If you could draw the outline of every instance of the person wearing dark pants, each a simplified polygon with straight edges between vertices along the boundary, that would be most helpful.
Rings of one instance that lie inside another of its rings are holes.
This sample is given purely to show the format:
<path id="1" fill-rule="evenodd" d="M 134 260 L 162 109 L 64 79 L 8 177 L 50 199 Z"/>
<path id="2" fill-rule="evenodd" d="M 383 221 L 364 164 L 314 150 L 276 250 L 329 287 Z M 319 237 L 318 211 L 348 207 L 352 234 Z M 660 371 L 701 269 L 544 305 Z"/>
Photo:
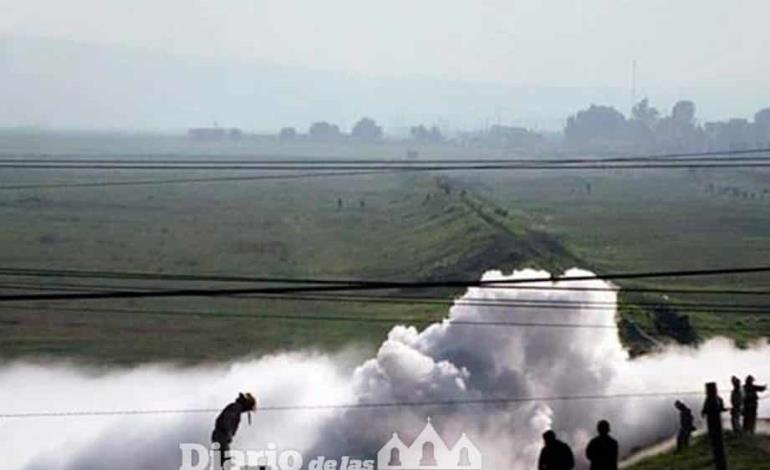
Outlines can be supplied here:
<path id="1" fill-rule="evenodd" d="M 746 377 L 744 386 L 743 417 L 744 421 L 743 426 L 744 432 L 748 434 L 754 434 L 756 426 L 758 403 L 759 398 L 758 393 L 766 390 L 767 386 L 765 385 L 755 385 L 753 376 L 750 375 Z"/>
<path id="2" fill-rule="evenodd" d="M 689 446 L 690 438 L 692 433 L 695 429 L 693 415 L 691 409 L 682 402 L 677 400 L 675 406 L 679 412 L 680 422 L 680 427 L 677 436 L 677 452 L 681 451 Z"/>
<path id="3" fill-rule="evenodd" d="M 706 398 L 702 410 L 702 415 L 706 417 L 708 433 L 716 470 L 727 470 L 727 465 L 726 454 L 724 446 L 722 423 L 722 419 L 721 415 L 726 409 L 722 400 L 718 394 L 716 383 L 712 382 L 706 384 Z"/>
<path id="4" fill-rule="evenodd" d="M 732 376 L 731 381 L 733 387 L 730 398 L 731 406 L 730 410 L 731 422 L 733 433 L 737 435 L 741 433 L 741 416 L 743 408 L 743 394 L 741 388 L 741 383 L 739 378 L 735 376 Z"/>

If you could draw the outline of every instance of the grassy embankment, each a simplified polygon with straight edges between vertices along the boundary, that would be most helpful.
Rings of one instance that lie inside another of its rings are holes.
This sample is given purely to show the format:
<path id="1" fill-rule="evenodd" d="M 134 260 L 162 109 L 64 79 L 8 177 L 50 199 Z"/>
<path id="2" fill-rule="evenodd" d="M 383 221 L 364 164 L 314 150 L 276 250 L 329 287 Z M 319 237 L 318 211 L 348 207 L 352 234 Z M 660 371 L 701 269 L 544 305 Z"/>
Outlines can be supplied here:
<path id="1" fill-rule="evenodd" d="M 756 172 L 717 171 L 693 173 L 687 170 L 669 171 L 626 171 L 501 174 L 472 178 L 466 183 L 473 191 L 489 199 L 524 225 L 553 236 L 588 267 L 601 272 L 619 272 L 704 269 L 764 265 L 770 257 L 770 175 Z M 768 308 L 754 314 L 741 314 L 747 304 L 770 306 L 768 295 L 756 296 L 689 294 L 643 294 L 621 293 L 621 308 L 623 316 L 639 326 L 647 336 L 688 342 L 722 334 L 744 343 L 770 335 L 770 317 L 764 315 Z M 619 283 L 622 287 L 704 289 L 752 289 L 766 292 L 770 281 L 769 274 L 652 280 Z M 718 303 L 729 304 L 721 311 L 688 304 Z M 638 306 L 651 303 L 664 305 L 655 308 Z M 730 188 L 743 188 L 737 196 Z"/>
<path id="2" fill-rule="evenodd" d="M 706 437 L 702 437 L 697 439 L 691 447 L 679 453 L 669 452 L 650 458 L 628 468 L 630 470 L 710 470 L 714 468 L 711 451 Z M 728 434 L 725 441 L 728 460 L 728 465 L 731 470 L 770 470 L 770 436 L 745 436 L 737 439 Z"/>

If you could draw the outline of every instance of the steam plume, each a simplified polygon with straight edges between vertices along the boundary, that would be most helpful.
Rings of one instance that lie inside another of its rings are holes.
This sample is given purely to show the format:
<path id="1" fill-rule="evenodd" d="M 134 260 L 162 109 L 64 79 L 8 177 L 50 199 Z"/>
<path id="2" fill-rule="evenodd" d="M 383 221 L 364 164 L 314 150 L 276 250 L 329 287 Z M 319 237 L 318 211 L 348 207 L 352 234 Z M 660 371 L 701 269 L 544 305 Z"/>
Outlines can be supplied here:
<path id="1" fill-rule="evenodd" d="M 615 309 L 595 308 L 596 303 L 616 303 L 616 291 L 576 291 L 529 289 L 471 288 L 449 311 L 448 319 L 420 331 L 407 325 L 393 328 L 375 356 L 351 371 L 344 365 L 351 358 L 299 352 L 237 362 L 229 366 L 186 368 L 160 365 L 108 372 L 69 365 L 11 364 L 0 369 L 0 403 L 3 411 L 220 408 L 242 391 L 253 391 L 263 405 L 406 402 L 482 399 L 505 397 L 550 397 L 700 390 L 706 381 L 726 382 L 731 375 L 755 374 L 761 382 L 770 379 L 769 347 L 766 341 L 740 351 L 725 339 L 710 340 L 699 348 L 671 347 L 661 353 L 630 360 L 614 329 L 568 328 L 518 328 L 454 325 L 451 321 L 536 321 L 540 323 L 613 323 Z M 672 397 L 534 401 L 498 406 L 450 406 L 298 411 L 258 411 L 252 428 L 243 423 L 232 447 L 262 449 L 269 443 L 304 451 L 306 457 L 348 455 L 371 459 L 395 430 L 410 442 L 430 415 L 449 445 L 464 431 L 482 451 L 486 468 L 531 469 L 539 451 L 541 432 L 552 427 L 580 455 L 599 418 L 609 419 L 624 453 L 676 432 L 676 416 Z M 12 469 L 160 469 L 179 468 L 179 442 L 208 442 L 214 415 L 173 415 L 48 418 L 0 421 L 1 448 Z M 574 303 L 574 309 L 469 305 L 462 299 L 525 300 Z M 525 269 L 508 276 L 496 271 L 485 273 L 484 280 L 544 277 L 544 273 Z M 603 281 L 556 282 L 556 286 L 613 287 Z M 701 396 L 683 398 L 698 414 Z M 572 269 L 567 275 L 591 274 Z M 550 282 L 527 285 L 542 287 Z"/>

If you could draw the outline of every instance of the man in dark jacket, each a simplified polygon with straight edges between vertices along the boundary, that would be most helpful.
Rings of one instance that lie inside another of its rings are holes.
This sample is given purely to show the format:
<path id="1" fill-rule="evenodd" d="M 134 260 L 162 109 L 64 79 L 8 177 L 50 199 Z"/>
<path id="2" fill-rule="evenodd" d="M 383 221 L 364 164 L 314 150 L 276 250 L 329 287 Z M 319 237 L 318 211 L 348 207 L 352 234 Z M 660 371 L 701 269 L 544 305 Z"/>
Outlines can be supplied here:
<path id="1" fill-rule="evenodd" d="M 691 409 L 682 402 L 678 400 L 674 403 L 676 408 L 679 412 L 680 422 L 680 427 L 677 436 L 677 453 L 689 446 L 690 439 L 692 432 L 696 429 L 694 425 L 694 418 Z"/>
<path id="2" fill-rule="evenodd" d="M 543 438 L 545 444 L 540 454 L 538 464 L 538 470 L 572 470 L 574 467 L 574 456 L 569 446 L 565 443 L 557 439 L 555 434 L 551 429 L 543 434 Z"/>
<path id="3" fill-rule="evenodd" d="M 744 385 L 744 400 L 743 405 L 744 431 L 748 434 L 754 434 L 756 425 L 758 405 L 758 392 L 762 392 L 766 390 L 767 386 L 755 385 L 753 376 L 750 375 L 746 377 Z"/>
<path id="4" fill-rule="evenodd" d="M 609 435 L 610 431 L 610 426 L 609 422 L 605 420 L 598 421 L 597 430 L 599 435 L 593 438 L 589 443 L 586 449 L 586 456 L 590 463 L 590 470 L 617 470 L 618 466 L 618 444 L 616 440 Z"/>
<path id="5" fill-rule="evenodd" d="M 256 410 L 256 399 L 249 393 L 240 393 L 236 400 L 225 407 L 216 420 L 214 430 L 211 437 L 213 443 L 219 444 L 220 458 L 220 465 L 223 469 L 225 461 L 229 459 L 228 453 L 230 449 L 230 444 L 240 424 L 241 414 L 246 412 L 250 413 Z"/>

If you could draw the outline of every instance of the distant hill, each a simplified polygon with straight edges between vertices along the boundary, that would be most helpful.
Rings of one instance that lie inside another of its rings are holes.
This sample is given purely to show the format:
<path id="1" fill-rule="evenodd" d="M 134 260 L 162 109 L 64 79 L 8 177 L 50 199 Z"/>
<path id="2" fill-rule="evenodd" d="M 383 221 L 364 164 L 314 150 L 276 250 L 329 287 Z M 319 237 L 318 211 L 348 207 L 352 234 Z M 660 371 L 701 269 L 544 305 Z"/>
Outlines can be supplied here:
<path id="1" fill-rule="evenodd" d="M 444 81 L 425 78 L 375 78 L 262 63 L 175 55 L 141 49 L 38 38 L 0 37 L 0 73 L 3 82 L 0 88 L 0 127 L 32 125 L 74 129 L 182 130 L 192 127 L 209 125 L 215 120 L 228 127 L 276 131 L 284 125 L 307 127 L 313 120 L 328 120 L 347 128 L 364 115 L 380 121 L 390 133 L 421 122 L 441 124 L 444 128 L 475 127 L 496 123 L 498 110 L 505 123 L 560 129 L 567 114 L 591 102 L 625 104 L 627 91 L 607 87 L 584 89 Z"/>

